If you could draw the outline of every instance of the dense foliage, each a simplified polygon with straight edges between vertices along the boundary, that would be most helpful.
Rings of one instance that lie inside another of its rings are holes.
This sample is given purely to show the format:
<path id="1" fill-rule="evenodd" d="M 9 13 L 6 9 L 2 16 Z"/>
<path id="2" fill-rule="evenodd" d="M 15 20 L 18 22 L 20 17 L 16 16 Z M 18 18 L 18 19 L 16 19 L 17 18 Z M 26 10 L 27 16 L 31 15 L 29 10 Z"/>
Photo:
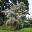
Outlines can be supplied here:
<path id="1" fill-rule="evenodd" d="M 0 7 L 1 9 L 0 9 L 1 12 L 0 14 L 1 14 L 0 19 L 1 19 L 0 22 L 1 24 L 0 25 L 2 25 L 4 23 L 5 25 L 10 25 L 10 26 L 13 26 L 16 27 L 16 29 L 18 29 L 22 27 L 23 28 L 25 20 L 26 21 L 26 14 L 28 14 L 28 10 L 26 8 L 28 7 L 26 6 L 26 2 L 25 3 L 20 1 L 18 5 L 15 5 L 14 3 L 13 4 L 11 3 L 11 6 L 10 6 L 10 2 L 9 1 L 4 3 L 4 0 L 1 2 L 0 0 L 0 3 L 1 4 Z M 9 8 L 7 9 L 7 8 Z M 1 18 L 1 17 L 3 17 Z M 3 3 L 2 2 L 3 2 Z M 2 3 L 2 4 L 1 3 Z M 5 11 L 4 11 L 5 10 Z M 1 21 L 2 20 L 2 21 Z"/>
<path id="2" fill-rule="evenodd" d="M 25 4 L 23 3 L 25 2 L 21 2 L 17 5 L 13 4 L 13 6 L 11 6 L 11 10 L 10 8 L 7 13 L 8 13 L 6 17 L 10 19 L 6 20 L 6 25 L 11 25 L 15 27 L 17 28 L 15 29 L 19 29 L 21 26 L 23 29 L 24 23 L 26 20 L 26 14 L 28 14 L 28 11 L 25 9 L 27 8 Z"/>

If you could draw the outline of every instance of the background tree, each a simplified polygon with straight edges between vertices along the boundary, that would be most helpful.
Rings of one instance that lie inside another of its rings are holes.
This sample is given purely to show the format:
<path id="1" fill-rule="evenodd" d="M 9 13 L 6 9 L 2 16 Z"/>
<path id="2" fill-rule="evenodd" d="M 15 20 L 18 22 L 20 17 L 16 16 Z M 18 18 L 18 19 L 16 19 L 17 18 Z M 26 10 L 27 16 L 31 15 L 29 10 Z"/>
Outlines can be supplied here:
<path id="1" fill-rule="evenodd" d="M 26 14 L 28 14 L 28 10 L 26 9 L 27 8 L 26 4 L 24 2 L 19 2 L 19 4 L 17 5 L 14 4 L 14 2 L 13 2 L 13 5 L 10 7 L 10 9 L 8 9 L 6 8 L 5 11 L 4 10 L 0 12 L 3 12 L 7 16 L 3 17 L 5 21 L 4 24 L 6 23 L 6 25 L 14 25 L 18 29 L 21 27 L 23 28 L 24 22 L 26 20 Z M 6 20 L 6 18 L 5 17 L 7 17 L 8 19 Z M 6 2 L 2 4 L 6 4 Z M 7 5 L 4 5 L 8 7 Z M 20 1 L 20 0 L 17 0 Z M 5 0 L 6 1 L 6 0 Z M 15 0 L 14 1 L 15 1 Z"/>
<path id="2" fill-rule="evenodd" d="M 19 29 L 21 26 L 23 29 L 24 22 L 26 19 L 26 14 L 28 14 L 28 10 L 26 10 L 27 6 L 23 3 L 25 2 L 21 2 L 17 5 L 13 4 L 14 5 L 10 7 L 12 8 L 8 11 L 8 13 L 6 17 L 9 18 L 6 22 L 6 26 L 7 24 L 12 25 Z"/>

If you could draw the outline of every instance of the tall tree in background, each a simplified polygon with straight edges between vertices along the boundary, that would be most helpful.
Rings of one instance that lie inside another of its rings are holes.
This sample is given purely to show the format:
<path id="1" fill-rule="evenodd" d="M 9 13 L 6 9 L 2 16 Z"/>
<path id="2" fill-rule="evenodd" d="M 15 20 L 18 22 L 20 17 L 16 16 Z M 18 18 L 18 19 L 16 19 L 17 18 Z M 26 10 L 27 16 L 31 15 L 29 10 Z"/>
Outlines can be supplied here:
<path id="1" fill-rule="evenodd" d="M 14 5 L 17 3 L 15 1 L 17 0 L 12 1 L 14 0 L 11 0 L 13 4 L 13 6 L 11 6 L 11 8 L 7 10 L 8 11 L 9 10 L 8 16 L 7 14 L 6 17 L 9 18 L 5 23 L 7 24 L 11 24 L 11 23 L 17 26 L 14 27 L 19 28 L 20 26 L 23 27 L 24 23 L 25 18 L 26 19 L 25 15 L 26 16 L 27 13 L 28 15 L 28 6 L 27 2 L 24 2 L 27 0 L 23 1 L 25 0 L 20 1 L 22 0 L 18 0 L 19 2 L 19 4 L 18 5 Z M 4 13 L 5 14 L 6 11 L 5 10 Z M 5 3 L 4 3 L 5 5 L 7 4 Z M 6 20 L 5 17 L 4 19 Z M 13 23 L 16 22 L 15 24 Z M 5 0 L 5 1 L 6 1 L 7 0 Z M 4 1 L 3 0 L 3 2 L 4 2 Z M 8 3 L 8 2 L 7 1 L 7 3 Z M 27 6 L 26 7 L 26 5 L 27 5 Z M 27 9 L 26 10 L 26 8 L 27 8 Z"/>
<path id="2" fill-rule="evenodd" d="M 17 5 L 13 4 L 13 5 L 9 11 L 9 14 L 8 12 L 7 18 L 10 18 L 6 21 L 6 25 L 9 24 L 13 23 L 11 24 L 13 25 L 14 24 L 16 28 L 23 27 L 24 23 L 24 22 L 26 19 L 26 14 L 30 14 L 28 12 L 28 10 L 26 10 L 27 6 L 23 3 L 25 2 L 21 2 Z"/>

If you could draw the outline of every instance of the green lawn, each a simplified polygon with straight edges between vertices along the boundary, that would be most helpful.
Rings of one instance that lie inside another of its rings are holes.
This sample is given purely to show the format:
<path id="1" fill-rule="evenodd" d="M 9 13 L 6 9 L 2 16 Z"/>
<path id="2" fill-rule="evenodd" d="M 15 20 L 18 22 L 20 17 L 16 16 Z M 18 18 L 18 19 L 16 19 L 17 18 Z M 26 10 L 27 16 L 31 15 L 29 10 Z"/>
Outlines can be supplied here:
<path id="1" fill-rule="evenodd" d="M 23 28 L 25 29 L 21 29 L 20 32 L 32 32 L 32 28 Z"/>
<path id="2" fill-rule="evenodd" d="M 15 29 L 10 27 L 11 26 L 7 27 L 9 26 L 6 27 L 0 26 L 0 32 L 32 32 L 32 28 L 31 27 L 27 28 L 24 28 L 19 30 L 13 31 Z"/>

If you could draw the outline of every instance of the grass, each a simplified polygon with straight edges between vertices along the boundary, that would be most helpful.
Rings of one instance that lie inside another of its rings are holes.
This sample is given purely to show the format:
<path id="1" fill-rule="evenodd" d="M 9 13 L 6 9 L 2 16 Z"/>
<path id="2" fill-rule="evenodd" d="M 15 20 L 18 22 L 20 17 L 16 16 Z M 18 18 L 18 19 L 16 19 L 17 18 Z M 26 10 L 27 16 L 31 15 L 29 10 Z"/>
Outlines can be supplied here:
<path id="1" fill-rule="evenodd" d="M 11 26 L 0 26 L 0 32 L 32 32 L 32 27 L 26 28 L 25 28 L 18 30 L 14 31 L 14 28 L 11 28 Z"/>
<path id="2" fill-rule="evenodd" d="M 21 29 L 20 32 L 32 32 L 32 28 L 23 28 L 25 29 Z"/>

